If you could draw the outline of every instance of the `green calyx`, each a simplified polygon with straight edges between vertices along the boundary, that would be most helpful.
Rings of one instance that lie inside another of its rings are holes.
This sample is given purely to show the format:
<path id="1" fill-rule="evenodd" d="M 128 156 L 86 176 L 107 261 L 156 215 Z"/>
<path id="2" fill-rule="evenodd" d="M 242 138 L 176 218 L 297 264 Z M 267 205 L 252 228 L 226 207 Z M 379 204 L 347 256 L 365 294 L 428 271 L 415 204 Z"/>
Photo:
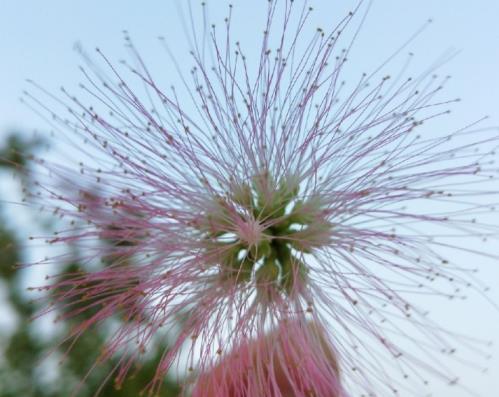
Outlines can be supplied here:
<path id="1" fill-rule="evenodd" d="M 205 233 L 207 254 L 216 258 L 222 279 L 237 283 L 247 283 L 254 282 L 258 289 L 271 287 L 287 294 L 291 293 L 299 283 L 306 283 L 308 276 L 308 268 L 301 258 L 312 250 L 326 244 L 330 239 L 332 224 L 325 219 L 323 200 L 317 195 L 299 199 L 299 178 L 294 175 L 281 177 L 277 182 L 267 171 L 253 177 L 250 183 L 231 184 L 230 191 L 225 198 L 216 197 L 212 209 L 207 215 L 201 231 Z M 254 241 L 246 236 L 241 236 L 237 227 L 239 223 L 256 225 L 255 229 L 261 230 Z"/>

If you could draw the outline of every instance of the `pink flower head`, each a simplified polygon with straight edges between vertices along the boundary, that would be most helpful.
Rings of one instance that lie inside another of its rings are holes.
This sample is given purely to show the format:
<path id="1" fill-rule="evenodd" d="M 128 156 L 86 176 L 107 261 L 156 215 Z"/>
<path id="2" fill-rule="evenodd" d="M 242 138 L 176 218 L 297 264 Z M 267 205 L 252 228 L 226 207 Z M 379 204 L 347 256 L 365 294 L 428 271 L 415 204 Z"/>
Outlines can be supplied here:
<path id="1" fill-rule="evenodd" d="M 220 364 L 198 378 L 192 394 L 193 397 L 220 397 L 257 396 L 261 395 L 290 397 L 299 396 L 348 396 L 343 390 L 340 381 L 340 371 L 337 365 L 336 354 L 320 326 L 297 319 L 289 323 L 285 321 L 279 324 L 278 328 L 269 333 L 257 336 L 255 340 L 242 343 L 237 350 L 224 357 Z"/>
<path id="2" fill-rule="evenodd" d="M 341 82 L 357 30 L 342 51 L 342 37 L 348 37 L 358 8 L 329 30 L 307 28 L 312 9 L 304 2 L 268 0 L 267 21 L 251 47 L 259 52 L 249 57 L 231 35 L 233 6 L 220 32 L 215 25 L 193 43 L 190 82 L 185 78 L 185 91 L 159 87 L 128 37 L 127 41 L 138 66 L 117 68 L 99 51 L 110 75 L 88 60 L 81 96 L 49 97 L 69 109 L 70 119 L 63 119 L 49 102 L 26 95 L 51 114 L 55 123 L 84 137 L 81 154 L 90 158 L 74 167 L 39 161 L 50 171 L 40 183 L 38 195 L 71 225 L 47 240 L 76 247 L 88 270 L 56 277 L 47 287 L 54 304 L 48 310 L 64 311 L 63 318 L 92 313 L 67 335 L 75 340 L 89 328 L 112 322 L 107 347 L 98 358 L 122 357 L 113 375 L 119 385 L 137 361 L 161 337 L 172 343 L 159 362 L 155 376 L 146 387 L 152 394 L 159 392 L 167 372 L 188 373 L 185 389 L 200 395 L 205 384 L 219 396 L 286 396 L 316 396 L 373 395 L 407 394 L 424 386 L 432 375 L 454 385 L 457 377 L 443 364 L 463 338 L 432 323 L 425 311 L 410 303 L 410 293 L 460 299 L 471 284 L 469 262 L 463 264 L 460 253 L 477 257 L 489 251 L 472 249 L 469 241 L 497 234 L 497 228 L 472 218 L 488 208 L 497 189 L 486 189 L 495 169 L 490 159 L 499 139 L 496 132 L 472 126 L 447 134 L 421 127 L 448 112 L 449 101 L 438 99 L 445 79 L 436 78 L 433 71 L 414 78 L 379 76 L 379 72 L 361 75 L 354 84 Z M 133 77 L 147 88 L 144 95 L 134 88 Z M 223 373 L 221 384 L 214 385 L 209 375 Z M 90 206 L 87 192 L 97 185 Z M 285 373 L 287 384 L 278 380 Z"/>

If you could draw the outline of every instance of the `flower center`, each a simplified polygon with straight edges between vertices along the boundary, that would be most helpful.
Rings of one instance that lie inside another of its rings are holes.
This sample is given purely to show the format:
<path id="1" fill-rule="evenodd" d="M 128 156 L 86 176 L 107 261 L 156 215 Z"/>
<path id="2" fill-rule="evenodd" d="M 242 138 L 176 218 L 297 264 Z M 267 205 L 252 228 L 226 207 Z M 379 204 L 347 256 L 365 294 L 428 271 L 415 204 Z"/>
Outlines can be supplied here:
<path id="1" fill-rule="evenodd" d="M 257 287 L 268 286 L 275 287 L 288 294 L 300 283 L 305 284 L 309 270 L 305 262 L 305 255 L 329 243 L 331 239 L 332 225 L 327 218 L 327 210 L 320 195 L 316 194 L 300 196 L 300 179 L 294 175 L 288 175 L 276 180 L 267 172 L 253 177 L 250 183 L 232 183 L 226 196 L 218 196 L 213 200 L 205 214 L 199 228 L 202 233 L 207 261 L 216 265 L 223 280 L 228 280 L 238 283 L 247 283 L 254 282 Z"/>

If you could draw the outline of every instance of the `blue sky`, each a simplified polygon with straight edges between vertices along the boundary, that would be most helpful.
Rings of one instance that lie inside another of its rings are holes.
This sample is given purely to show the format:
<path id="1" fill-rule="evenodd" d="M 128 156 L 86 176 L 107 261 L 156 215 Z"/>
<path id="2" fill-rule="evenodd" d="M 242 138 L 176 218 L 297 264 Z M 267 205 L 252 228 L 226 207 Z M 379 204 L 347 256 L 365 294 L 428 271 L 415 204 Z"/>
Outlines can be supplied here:
<path id="1" fill-rule="evenodd" d="M 24 79 L 30 77 L 50 88 L 80 80 L 76 66 L 80 60 L 72 49 L 76 41 L 91 49 L 99 45 L 113 60 L 123 55 L 121 30 L 126 29 L 130 31 L 141 50 L 150 53 L 159 48 L 155 39 L 159 35 L 164 35 L 177 41 L 183 41 L 174 0 L 138 2 L 109 0 L 104 2 L 95 0 L 75 1 L 52 0 L 41 2 L 33 0 L 21 1 L 0 1 L 0 52 L 2 61 L 0 65 L 0 130 L 13 127 L 30 129 L 39 124 L 34 115 L 18 103 L 17 99 L 24 86 Z M 446 67 L 455 77 L 452 87 L 455 92 L 470 102 L 466 104 L 469 114 L 493 114 L 497 108 L 499 93 L 499 78 L 497 73 L 499 62 L 499 28 L 495 19 L 499 13 L 499 2 L 492 0 L 478 0 L 471 2 L 448 0 L 433 1 L 429 0 L 410 1 L 406 0 L 376 0 L 373 5 L 357 47 L 357 51 L 366 50 L 371 54 L 389 52 L 417 29 L 430 16 L 435 22 L 412 48 L 420 61 L 429 62 L 450 47 L 462 50 L 461 54 Z M 354 4 L 354 0 L 324 1 L 315 0 L 317 12 L 314 17 L 324 26 L 333 22 Z M 237 21 L 250 24 L 253 17 L 258 16 L 258 8 L 236 0 L 237 11 L 250 17 Z M 216 13 L 226 1 L 211 1 L 211 10 Z M 252 26 L 248 25 L 247 32 L 253 32 Z M 245 31 L 244 26 L 240 26 L 243 36 Z"/>
<path id="2" fill-rule="evenodd" d="M 18 99 L 26 85 L 25 79 L 30 77 L 53 91 L 62 85 L 75 88 L 81 77 L 77 67 L 81 60 L 73 48 L 76 41 L 89 49 L 99 46 L 113 62 L 125 57 L 121 31 L 126 28 L 132 35 L 136 44 L 156 71 L 165 75 L 160 78 L 168 83 L 170 73 L 172 82 L 178 82 L 166 57 L 160 50 L 156 37 L 163 34 L 178 51 L 179 62 L 187 58 L 186 44 L 174 0 L 155 1 L 101 0 L 72 1 L 62 0 L 36 0 L 14 1 L 0 0 L 0 138 L 13 129 L 29 132 L 35 129 L 43 130 L 47 127 L 34 113 L 20 103 Z M 444 67 L 444 72 L 454 76 L 446 90 L 449 97 L 459 96 L 464 100 L 455 107 L 452 122 L 454 126 L 464 125 L 485 115 L 491 115 L 491 124 L 499 125 L 499 7 L 498 0 L 375 0 L 356 45 L 357 59 L 365 59 L 366 69 L 376 65 L 388 56 L 430 18 L 435 21 L 406 50 L 415 52 L 416 66 L 426 67 L 448 49 L 458 50 L 459 54 Z M 486 338 L 494 338 L 499 345 L 499 315 L 477 298 L 465 304 L 437 307 L 444 321 Z M 265 0 L 247 1 L 235 0 L 236 13 L 245 17 L 236 17 L 241 41 L 251 42 L 255 21 L 264 14 Z M 499 351 L 496 346 L 488 375 L 468 374 L 468 383 L 483 397 L 494 397 L 499 389 Z M 339 19 L 355 2 L 351 0 L 317 0 L 312 2 L 316 9 L 313 23 L 325 27 Z M 499 302 L 499 265 L 491 263 L 484 264 L 483 275 L 494 286 L 493 297 Z M 214 19 L 219 18 L 221 10 L 225 11 L 225 1 L 208 1 Z M 457 397 L 469 395 L 461 391 L 435 388 L 435 395 Z"/>
<path id="3" fill-rule="evenodd" d="M 135 1 L 98 0 L 76 1 L 50 0 L 42 2 L 33 0 L 19 1 L 2 0 L 0 4 L 0 52 L 2 61 L 0 65 L 0 131 L 13 127 L 31 129 L 39 124 L 32 113 L 18 103 L 17 99 L 24 85 L 23 80 L 28 77 L 43 83 L 46 87 L 56 87 L 79 79 L 77 68 L 78 56 L 72 49 L 75 42 L 79 41 L 89 48 L 96 46 L 103 48 L 111 59 L 123 56 L 121 30 L 129 29 L 142 51 L 152 51 L 154 47 L 159 48 L 155 39 L 159 35 L 165 35 L 178 41 L 183 39 L 173 0 L 139 2 Z M 497 73 L 499 62 L 499 28 L 495 19 L 499 13 L 499 2 L 492 0 L 477 0 L 472 2 L 449 0 L 432 1 L 428 0 L 376 0 L 357 46 L 358 50 L 390 51 L 416 30 L 429 16 L 436 21 L 415 45 L 415 52 L 419 59 L 428 62 L 450 46 L 463 51 L 447 68 L 455 77 L 452 87 L 456 93 L 468 100 L 467 111 L 471 114 L 493 114 L 497 108 L 499 93 L 499 78 Z M 315 0 L 317 11 L 315 18 L 324 26 L 334 21 L 354 4 L 354 0 L 330 1 Z M 258 7 L 248 7 L 249 2 L 235 0 L 235 4 L 242 14 L 253 16 L 257 15 Z M 223 1 L 211 1 L 211 10 L 223 9 Z M 245 18 L 246 23 L 251 23 L 251 18 Z"/>

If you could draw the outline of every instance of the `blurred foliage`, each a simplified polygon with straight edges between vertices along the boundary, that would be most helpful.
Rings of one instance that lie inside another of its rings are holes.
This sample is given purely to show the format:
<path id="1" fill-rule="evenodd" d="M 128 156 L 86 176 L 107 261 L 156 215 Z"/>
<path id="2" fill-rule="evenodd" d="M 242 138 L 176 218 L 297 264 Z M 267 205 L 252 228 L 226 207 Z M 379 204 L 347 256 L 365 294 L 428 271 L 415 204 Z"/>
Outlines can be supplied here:
<path id="1" fill-rule="evenodd" d="M 59 322 L 56 328 L 50 324 L 34 322 L 30 319 L 40 307 L 29 300 L 29 294 L 21 287 L 23 279 L 29 278 L 30 268 L 20 269 L 16 267 L 23 256 L 21 245 L 17 240 L 15 231 L 8 228 L 5 216 L 0 213 L 0 289 L 5 300 L 0 304 L 11 309 L 12 313 L 13 332 L 9 333 L 0 330 L 0 397 L 66 397 L 71 395 L 78 389 L 77 396 L 84 397 L 100 396 L 137 397 L 152 379 L 156 369 L 156 364 L 168 346 L 159 344 L 156 351 L 149 354 L 131 370 L 131 374 L 120 387 L 116 387 L 113 376 L 108 376 L 119 363 L 119 357 L 95 365 L 104 346 L 106 338 L 105 329 L 90 329 L 81 336 L 75 345 L 68 342 L 60 343 L 60 329 L 66 330 L 92 315 L 89 311 Z M 28 154 L 41 144 L 41 140 L 27 140 L 15 134 L 8 137 L 4 145 L 0 145 L 0 171 L 21 172 L 20 178 L 26 179 Z M 180 385 L 166 378 L 160 397 L 169 397 L 178 396 L 180 392 Z M 82 267 L 77 263 L 61 263 L 65 271 L 81 271 Z"/>
<path id="2" fill-rule="evenodd" d="M 4 144 L 0 145 L 0 167 L 5 168 L 16 168 L 18 169 L 25 168 L 29 159 L 31 152 L 42 145 L 43 141 L 39 138 L 35 138 L 27 139 L 16 133 L 12 133 L 7 138 Z"/>
<path id="3" fill-rule="evenodd" d="M 4 263 L 0 268 L 0 275 L 3 279 L 10 280 L 14 277 L 15 273 L 15 267 L 12 265 L 19 262 L 19 248 L 15 240 L 13 231 L 7 229 L 4 221 L 0 218 L 0 247 L 2 248 L 1 255 L 2 260 Z"/>

